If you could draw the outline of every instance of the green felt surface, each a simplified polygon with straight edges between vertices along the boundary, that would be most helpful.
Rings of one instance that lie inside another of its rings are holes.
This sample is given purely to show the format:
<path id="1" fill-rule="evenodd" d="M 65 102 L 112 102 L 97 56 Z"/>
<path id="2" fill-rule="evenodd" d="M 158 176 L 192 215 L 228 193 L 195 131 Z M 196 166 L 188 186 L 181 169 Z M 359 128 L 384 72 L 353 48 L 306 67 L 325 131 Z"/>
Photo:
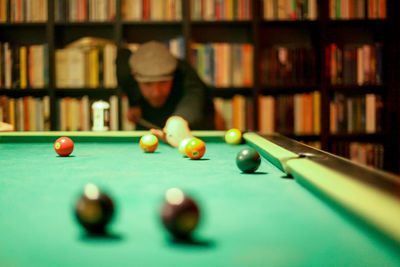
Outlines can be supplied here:
<path id="1" fill-rule="evenodd" d="M 235 164 L 236 153 L 246 145 L 236 146 L 207 142 L 207 149 L 203 160 L 195 161 L 181 157 L 178 150 L 161 144 L 155 154 L 144 154 L 137 143 L 104 143 L 76 142 L 72 157 L 64 158 L 56 156 L 52 143 L 0 143 L 0 266 L 400 266 L 400 255 L 384 242 L 318 199 L 294 180 L 285 178 L 283 172 L 265 160 L 256 174 L 241 174 Z M 181 244 L 172 241 L 161 225 L 158 215 L 164 192 L 169 187 L 181 187 L 197 199 L 202 211 L 202 221 L 195 236 L 196 244 Z M 117 214 L 110 228 L 111 237 L 106 238 L 88 237 L 75 221 L 72 213 L 74 203 L 82 188 L 88 182 L 93 182 L 103 187 L 115 199 Z"/>

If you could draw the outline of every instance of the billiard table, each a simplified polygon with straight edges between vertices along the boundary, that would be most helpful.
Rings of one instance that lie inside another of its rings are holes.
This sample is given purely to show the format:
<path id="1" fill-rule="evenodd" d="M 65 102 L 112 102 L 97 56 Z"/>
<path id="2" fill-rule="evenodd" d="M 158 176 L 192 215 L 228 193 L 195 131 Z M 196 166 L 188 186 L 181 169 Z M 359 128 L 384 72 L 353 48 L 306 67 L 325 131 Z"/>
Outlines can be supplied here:
<path id="1" fill-rule="evenodd" d="M 202 160 L 191 160 L 182 156 L 178 149 L 161 143 L 155 153 L 144 153 L 139 146 L 139 138 L 147 132 L 132 132 L 24 132 L 0 133 L 0 266 L 400 266 L 400 188 L 399 177 L 352 163 L 347 160 L 304 145 L 280 135 L 263 136 L 250 132 L 244 134 L 244 143 L 239 145 L 227 145 L 223 139 L 224 131 L 192 131 L 193 135 L 206 142 L 206 152 Z M 173 187 L 180 188 L 197 201 L 201 209 L 201 221 L 191 240 L 176 240 L 165 231 L 159 217 L 165 191 Z M 95 183 L 114 199 L 116 211 L 106 235 L 92 235 L 85 232 L 75 220 L 74 205 L 86 183 Z M 262 157 L 260 168 L 253 174 L 241 173 L 234 162 L 240 148 L 255 147 Z M 70 157 L 59 157 L 54 150 L 54 141 L 61 136 L 69 136 L 76 144 Z"/>

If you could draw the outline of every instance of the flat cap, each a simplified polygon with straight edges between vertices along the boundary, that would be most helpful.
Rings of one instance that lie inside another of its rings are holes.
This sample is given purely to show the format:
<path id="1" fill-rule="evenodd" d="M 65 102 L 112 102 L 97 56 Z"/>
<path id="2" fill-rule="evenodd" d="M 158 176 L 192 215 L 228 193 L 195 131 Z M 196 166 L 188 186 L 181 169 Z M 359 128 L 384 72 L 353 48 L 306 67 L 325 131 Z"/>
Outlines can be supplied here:
<path id="1" fill-rule="evenodd" d="M 163 44 L 159 42 L 154 41 L 150 41 L 139 46 L 138 50 L 130 56 L 129 62 L 132 72 L 136 80 L 140 82 L 149 82 L 162 81 L 169 80 L 173 78 L 173 74 L 176 69 L 177 65 L 177 59 L 172 55 L 167 47 Z"/>

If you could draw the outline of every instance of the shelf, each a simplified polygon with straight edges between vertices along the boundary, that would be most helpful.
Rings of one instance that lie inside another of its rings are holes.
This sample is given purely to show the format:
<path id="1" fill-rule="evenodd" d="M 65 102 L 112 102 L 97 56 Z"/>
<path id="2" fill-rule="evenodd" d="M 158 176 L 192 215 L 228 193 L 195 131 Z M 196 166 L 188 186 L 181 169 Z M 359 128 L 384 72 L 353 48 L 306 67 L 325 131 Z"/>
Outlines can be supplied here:
<path id="1" fill-rule="evenodd" d="M 342 19 L 339 19 L 335 20 L 328 20 L 327 22 L 327 26 L 330 27 L 341 27 L 345 26 L 360 27 L 374 27 L 378 28 L 381 27 L 385 27 L 388 23 L 389 22 L 385 19 L 354 19 L 348 20 Z"/>
<path id="2" fill-rule="evenodd" d="M 249 27 L 252 25 L 252 21 L 244 20 L 223 21 L 221 20 L 207 21 L 205 20 L 194 20 L 196 21 L 191 21 L 190 24 L 195 27 L 198 26 L 226 26 L 231 27 L 244 26 Z"/>
<path id="3" fill-rule="evenodd" d="M 100 98 L 109 97 L 115 95 L 117 95 L 117 89 L 113 88 L 59 88 L 55 90 L 56 97 L 79 97 L 87 95 L 90 97 L 96 97 Z"/>
<path id="4" fill-rule="evenodd" d="M 249 87 L 209 87 L 211 90 L 213 98 L 214 97 L 231 98 L 235 95 L 238 94 L 238 95 L 251 96 L 253 92 L 251 88 Z"/>
<path id="5" fill-rule="evenodd" d="M 162 42 L 175 38 L 179 36 L 183 36 L 182 24 L 179 22 L 169 22 L 165 23 L 161 22 L 133 22 L 131 23 L 123 23 L 122 32 L 123 40 L 129 43 L 141 43 L 149 41 L 154 40 Z M 151 32 L 151 34 L 148 33 Z"/>
<path id="6" fill-rule="evenodd" d="M 249 22 L 237 21 L 232 22 L 232 24 L 225 21 L 220 21 L 216 22 L 212 21 L 203 21 L 201 22 L 192 22 L 191 29 L 192 38 L 194 42 L 199 42 L 203 43 L 212 42 L 237 43 L 251 43 L 252 41 L 251 27 L 252 23 Z"/>
<path id="7" fill-rule="evenodd" d="M 56 27 L 61 26 L 66 27 L 70 26 L 77 27 L 81 26 L 82 27 L 90 27 L 109 26 L 113 26 L 115 23 L 112 21 L 97 21 L 99 22 L 93 21 L 90 21 L 86 22 L 55 22 L 55 25 Z"/>
<path id="8" fill-rule="evenodd" d="M 16 23 L 0 23 L 0 28 L 4 28 L 8 27 L 12 28 L 19 27 L 46 27 L 47 23 L 45 22 L 24 22 L 18 23 L 14 22 Z"/>
<path id="9" fill-rule="evenodd" d="M 387 133 L 385 132 L 381 132 L 379 133 L 374 133 L 370 134 L 366 133 L 347 133 L 329 134 L 328 138 L 332 141 L 340 141 L 359 142 L 366 142 L 377 143 L 381 143 L 385 142 L 387 137 Z"/>
<path id="10" fill-rule="evenodd" d="M 49 92 L 48 89 L 40 88 L 36 89 L 0 89 L 0 95 L 4 95 L 12 97 L 21 97 L 28 96 L 41 97 L 47 95 L 48 95 Z"/>
<path id="11" fill-rule="evenodd" d="M 319 91 L 320 89 L 319 85 L 306 85 L 302 86 L 297 85 L 289 86 L 291 85 L 287 85 L 283 86 L 263 86 L 260 91 L 260 94 L 265 95 L 276 95 L 291 94 L 304 93 L 308 93 L 316 91 Z"/>
<path id="12" fill-rule="evenodd" d="M 261 26 L 264 27 L 292 27 L 296 28 L 305 27 L 309 27 L 313 28 L 315 27 L 319 27 L 321 23 L 317 20 L 262 20 L 261 22 Z"/>
<path id="13" fill-rule="evenodd" d="M 45 23 L 8 23 L 6 24 L 0 24 L 0 42 L 7 42 L 17 44 L 29 45 L 47 43 L 46 34 L 46 28 L 47 28 Z"/>
<path id="14" fill-rule="evenodd" d="M 175 26 L 180 26 L 182 25 L 182 21 L 123 21 L 120 23 L 124 26 L 158 26 L 162 27 Z"/>
<path id="15" fill-rule="evenodd" d="M 54 34 L 55 44 L 56 48 L 62 48 L 68 44 L 81 38 L 89 36 L 112 40 L 114 39 L 114 27 L 112 23 L 103 23 L 97 24 L 88 23 L 90 24 L 82 23 L 68 23 L 66 24 L 59 24 L 55 27 Z"/>
<path id="16" fill-rule="evenodd" d="M 372 93 L 377 94 L 386 94 L 388 90 L 388 86 L 386 85 L 334 85 L 330 85 L 328 88 L 329 91 L 333 93 L 333 92 L 340 93 L 347 95 L 353 95 L 368 94 Z"/>

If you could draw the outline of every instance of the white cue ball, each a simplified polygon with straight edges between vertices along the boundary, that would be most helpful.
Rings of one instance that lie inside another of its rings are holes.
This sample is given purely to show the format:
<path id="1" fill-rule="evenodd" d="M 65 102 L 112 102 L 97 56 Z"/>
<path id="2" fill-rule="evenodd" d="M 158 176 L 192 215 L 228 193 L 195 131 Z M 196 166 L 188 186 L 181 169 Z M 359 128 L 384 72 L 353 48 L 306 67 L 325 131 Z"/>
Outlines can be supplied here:
<path id="1" fill-rule="evenodd" d="M 185 151 L 186 146 L 191 139 L 194 139 L 192 138 L 186 138 L 184 139 L 180 142 L 179 149 L 181 153 L 184 157 L 187 157 L 187 155 Z"/>

